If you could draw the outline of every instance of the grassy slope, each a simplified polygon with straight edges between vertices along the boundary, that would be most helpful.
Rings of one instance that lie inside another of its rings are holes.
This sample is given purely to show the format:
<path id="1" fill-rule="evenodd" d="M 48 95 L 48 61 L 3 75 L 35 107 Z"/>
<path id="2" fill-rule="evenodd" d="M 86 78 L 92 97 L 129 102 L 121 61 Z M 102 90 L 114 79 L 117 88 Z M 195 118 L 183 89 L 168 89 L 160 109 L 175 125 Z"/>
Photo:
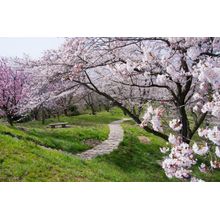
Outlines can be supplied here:
<path id="1" fill-rule="evenodd" d="M 66 121 L 75 126 L 67 129 L 56 129 L 51 131 L 43 126 L 38 122 L 25 123 L 19 126 L 30 128 L 26 132 L 3 125 L 0 126 L 0 181 L 170 181 L 165 175 L 159 163 L 163 155 L 159 152 L 159 147 L 165 144 L 164 141 L 152 135 L 146 133 L 131 121 L 124 123 L 125 137 L 119 148 L 109 155 L 105 155 L 94 159 L 90 161 L 84 161 L 75 156 L 70 155 L 57 151 L 42 148 L 33 143 L 33 139 L 43 144 L 49 144 L 53 147 L 58 149 L 62 148 L 73 153 L 89 148 L 82 142 L 85 138 L 102 140 L 106 138 L 108 133 L 107 124 L 112 121 L 124 116 L 121 113 L 116 111 L 114 114 L 103 112 L 96 116 L 88 115 L 84 115 L 66 118 L 62 118 L 62 121 Z M 196 170 L 197 175 L 208 181 L 220 181 L 220 172 L 218 171 L 204 176 Z M 151 139 L 151 143 L 146 145 L 140 143 L 137 137 L 141 135 L 145 135 Z M 3 135 L 2 132 L 9 132 L 23 138 L 22 140 L 11 137 L 7 135 Z M 47 124 L 53 122 L 50 119 Z"/>
<path id="2" fill-rule="evenodd" d="M 17 125 L 20 127 L 25 128 L 25 132 L 20 131 L 17 129 L 4 128 L 0 126 L 0 131 L 6 131 L 14 133 L 26 139 L 31 140 L 39 144 L 52 148 L 64 150 L 71 153 L 76 153 L 84 151 L 92 147 L 85 141 L 90 140 L 102 141 L 107 139 L 109 131 L 108 124 L 112 121 L 122 118 L 121 112 L 115 111 L 111 112 L 113 113 L 102 112 L 95 116 L 86 114 L 87 115 L 83 115 L 71 117 L 60 117 L 60 121 L 68 122 L 71 126 L 71 128 L 61 129 L 53 129 L 47 128 L 47 125 L 51 123 L 57 122 L 56 119 L 48 119 L 44 125 L 39 121 L 34 121 Z"/>
<path id="3" fill-rule="evenodd" d="M 162 155 L 159 150 L 159 147 L 166 143 L 161 139 L 157 138 L 156 139 L 154 135 L 148 134 L 136 125 L 132 121 L 128 121 L 123 123 L 123 127 L 125 131 L 124 141 L 120 145 L 120 147 L 109 155 L 105 155 L 96 159 L 96 160 L 101 161 L 107 162 L 108 164 L 115 165 L 121 169 L 128 175 L 131 181 L 169 181 L 165 175 L 159 163 L 162 159 Z M 146 136 L 152 141 L 148 144 L 143 144 L 139 142 L 138 137 L 144 135 Z"/>
<path id="4" fill-rule="evenodd" d="M 158 164 L 153 159 L 159 159 L 157 152 L 159 148 L 155 149 L 153 148 L 159 146 L 155 143 L 154 145 L 148 145 L 140 144 L 135 136 L 142 134 L 142 131 L 137 128 L 130 125 L 123 125 L 126 130 L 124 141 L 121 144 L 119 149 L 111 154 L 88 161 L 79 160 L 79 158 L 51 150 L 43 149 L 28 141 L 18 140 L 9 136 L 0 135 L 0 181 L 167 181 L 166 177 Z"/>

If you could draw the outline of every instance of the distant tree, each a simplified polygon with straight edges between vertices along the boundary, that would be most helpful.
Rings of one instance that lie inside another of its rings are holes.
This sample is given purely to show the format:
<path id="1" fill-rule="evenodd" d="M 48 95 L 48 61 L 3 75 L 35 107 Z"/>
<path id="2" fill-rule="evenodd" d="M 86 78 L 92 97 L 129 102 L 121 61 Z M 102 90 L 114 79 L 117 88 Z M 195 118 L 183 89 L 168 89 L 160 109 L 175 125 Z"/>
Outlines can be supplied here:
<path id="1" fill-rule="evenodd" d="M 26 96 L 24 86 L 25 82 L 25 78 L 23 70 L 20 70 L 16 68 L 13 68 L 8 60 L 1 58 L 0 61 L 0 106 L 1 114 L 7 118 L 8 123 L 12 126 L 13 126 L 13 121 L 16 115 L 19 111 L 19 107 L 22 103 L 23 98 Z"/>

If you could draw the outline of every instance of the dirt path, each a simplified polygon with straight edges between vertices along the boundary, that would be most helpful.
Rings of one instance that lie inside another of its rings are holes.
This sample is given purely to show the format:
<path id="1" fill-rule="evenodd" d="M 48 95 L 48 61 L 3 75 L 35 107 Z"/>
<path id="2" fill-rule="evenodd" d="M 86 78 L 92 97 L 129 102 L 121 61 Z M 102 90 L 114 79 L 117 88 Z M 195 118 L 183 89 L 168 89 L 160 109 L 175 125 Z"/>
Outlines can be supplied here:
<path id="1" fill-rule="evenodd" d="M 118 120 L 111 123 L 109 125 L 110 132 L 107 140 L 104 141 L 93 148 L 77 155 L 84 159 L 91 159 L 96 157 L 100 155 L 107 154 L 111 152 L 115 149 L 117 149 L 119 145 L 123 140 L 124 135 L 124 131 L 120 124 L 124 121 L 128 120 L 130 119 L 121 119 L 123 120 Z"/>

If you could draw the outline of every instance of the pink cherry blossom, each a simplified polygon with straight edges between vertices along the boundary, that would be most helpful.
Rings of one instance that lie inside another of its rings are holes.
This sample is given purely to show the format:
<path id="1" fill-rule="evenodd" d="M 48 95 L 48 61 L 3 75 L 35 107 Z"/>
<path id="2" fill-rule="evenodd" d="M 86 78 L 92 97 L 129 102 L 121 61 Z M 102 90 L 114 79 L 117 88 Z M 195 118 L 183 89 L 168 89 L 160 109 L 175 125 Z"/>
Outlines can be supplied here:
<path id="1" fill-rule="evenodd" d="M 1 59 L 0 62 L 0 109 L 2 114 L 7 117 L 8 122 L 12 125 L 13 125 L 13 118 L 14 118 L 16 114 L 18 114 L 22 100 L 26 95 L 25 94 L 24 83 L 25 85 L 25 76 L 22 70 L 12 66 L 12 64 L 10 64 L 9 60 L 5 59 Z"/>

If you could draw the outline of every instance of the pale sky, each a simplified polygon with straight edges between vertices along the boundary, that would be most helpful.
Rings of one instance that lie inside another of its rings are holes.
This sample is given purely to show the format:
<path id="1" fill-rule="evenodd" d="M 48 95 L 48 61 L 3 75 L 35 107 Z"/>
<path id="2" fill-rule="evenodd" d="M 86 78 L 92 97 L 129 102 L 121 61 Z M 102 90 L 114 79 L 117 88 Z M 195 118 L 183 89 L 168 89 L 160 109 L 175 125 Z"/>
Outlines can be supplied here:
<path id="1" fill-rule="evenodd" d="M 1 38 L 0 36 L 0 56 L 13 57 L 17 56 L 18 57 L 22 57 L 24 53 L 25 54 L 29 54 L 31 58 L 39 58 L 42 54 L 43 51 L 49 49 L 55 49 L 59 47 L 64 41 L 64 38 L 14 38 Z"/>

